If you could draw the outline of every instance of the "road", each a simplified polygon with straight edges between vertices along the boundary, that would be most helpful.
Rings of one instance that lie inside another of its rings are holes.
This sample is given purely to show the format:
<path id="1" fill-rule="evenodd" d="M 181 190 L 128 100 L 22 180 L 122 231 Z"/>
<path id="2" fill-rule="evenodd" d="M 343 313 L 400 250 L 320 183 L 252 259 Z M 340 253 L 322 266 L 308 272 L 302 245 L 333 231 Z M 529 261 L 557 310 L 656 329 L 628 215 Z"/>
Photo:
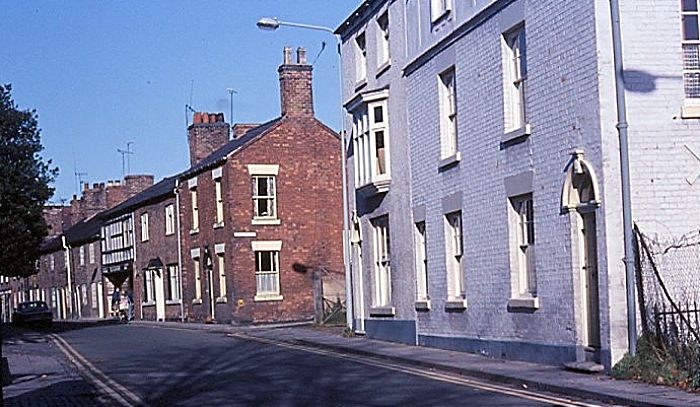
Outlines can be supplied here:
<path id="1" fill-rule="evenodd" d="M 327 351 L 245 337 L 240 335 L 136 325 L 98 325 L 49 335 L 59 349 L 71 358 L 82 374 L 101 393 L 100 400 L 110 400 L 112 405 L 187 406 L 401 406 L 409 405 L 432 406 L 505 406 L 596 405 L 588 403 L 570 403 L 550 395 L 538 395 L 449 375 L 393 364 L 387 361 L 335 354 Z"/>

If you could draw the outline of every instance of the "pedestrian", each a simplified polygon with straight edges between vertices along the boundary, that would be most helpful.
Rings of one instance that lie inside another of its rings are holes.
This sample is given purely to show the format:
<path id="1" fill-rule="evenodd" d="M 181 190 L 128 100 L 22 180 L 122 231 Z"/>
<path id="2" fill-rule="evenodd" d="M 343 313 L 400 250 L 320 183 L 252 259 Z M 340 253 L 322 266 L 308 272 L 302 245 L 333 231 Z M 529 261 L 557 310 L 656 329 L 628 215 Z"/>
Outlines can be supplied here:
<path id="1" fill-rule="evenodd" d="M 133 304 L 134 306 L 133 294 L 131 290 L 128 290 L 126 295 L 127 301 L 127 321 L 131 321 L 133 318 Z"/>
<path id="2" fill-rule="evenodd" d="M 118 316 L 120 305 L 121 297 L 120 293 L 120 289 L 119 287 L 115 287 L 114 292 L 113 290 L 111 301 L 112 299 L 111 309 L 115 317 Z"/>

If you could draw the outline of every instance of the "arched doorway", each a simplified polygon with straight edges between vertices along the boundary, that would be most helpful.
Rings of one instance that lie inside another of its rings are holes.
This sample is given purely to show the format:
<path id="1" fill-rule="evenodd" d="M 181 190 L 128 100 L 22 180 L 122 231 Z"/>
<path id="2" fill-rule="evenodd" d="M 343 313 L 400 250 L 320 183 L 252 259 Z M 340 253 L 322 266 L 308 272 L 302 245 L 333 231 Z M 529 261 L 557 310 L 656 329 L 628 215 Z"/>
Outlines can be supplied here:
<path id="1" fill-rule="evenodd" d="M 578 341 L 583 347 L 585 360 L 600 362 L 601 335 L 600 318 L 600 300 L 599 289 L 600 283 L 598 262 L 596 210 L 600 205 L 596 176 L 592 166 L 583 159 L 583 150 L 577 150 L 572 154 L 572 158 L 569 163 L 562 192 L 562 210 L 569 214 L 572 228 L 572 263 L 574 267 L 574 280 L 578 286 L 573 290 L 579 294 L 574 296 L 577 302 L 575 306 L 579 328 Z"/>

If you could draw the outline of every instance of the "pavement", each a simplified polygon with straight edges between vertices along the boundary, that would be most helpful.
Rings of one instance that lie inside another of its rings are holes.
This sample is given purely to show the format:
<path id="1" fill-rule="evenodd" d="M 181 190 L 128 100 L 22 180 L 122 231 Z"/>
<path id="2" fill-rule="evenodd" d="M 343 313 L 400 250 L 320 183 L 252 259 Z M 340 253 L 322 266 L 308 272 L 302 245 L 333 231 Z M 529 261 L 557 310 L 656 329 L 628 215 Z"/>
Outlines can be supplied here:
<path id="1" fill-rule="evenodd" d="M 623 406 L 656 407 L 660 406 L 679 407 L 700 406 L 700 395 L 669 387 L 651 385 L 633 381 L 613 379 L 604 373 L 590 374 L 567 371 L 561 367 L 498 359 L 474 354 L 401 344 L 371 339 L 361 336 L 342 336 L 342 329 L 295 324 L 256 326 L 240 326 L 208 324 L 165 322 L 132 321 L 133 324 L 227 333 L 296 344 L 347 354 L 377 358 L 411 366 L 467 376 L 472 378 L 534 390 L 546 391 L 581 399 L 596 400 L 603 403 Z M 56 379 L 73 384 L 76 388 L 72 390 L 71 397 L 78 397 L 77 401 L 82 403 L 81 392 L 89 385 L 74 374 L 63 362 L 46 360 L 46 355 L 25 352 L 7 344 L 3 334 L 3 356 L 8 357 L 10 370 L 13 378 L 49 372 L 46 377 L 12 384 L 3 388 L 3 397 L 7 406 L 17 406 L 89 405 L 85 404 L 23 404 L 21 400 L 26 393 L 33 394 L 26 388 L 31 381 L 32 386 L 56 386 L 50 381 Z"/>
<path id="2" fill-rule="evenodd" d="M 3 407 L 46 407 L 63 406 L 92 407 L 105 405 L 97 398 L 97 393 L 91 384 L 81 377 L 45 334 L 11 327 L 3 323 L 2 330 L 2 357 L 7 359 L 11 381 L 10 385 L 6 385 L 4 376 L 2 389 Z"/>

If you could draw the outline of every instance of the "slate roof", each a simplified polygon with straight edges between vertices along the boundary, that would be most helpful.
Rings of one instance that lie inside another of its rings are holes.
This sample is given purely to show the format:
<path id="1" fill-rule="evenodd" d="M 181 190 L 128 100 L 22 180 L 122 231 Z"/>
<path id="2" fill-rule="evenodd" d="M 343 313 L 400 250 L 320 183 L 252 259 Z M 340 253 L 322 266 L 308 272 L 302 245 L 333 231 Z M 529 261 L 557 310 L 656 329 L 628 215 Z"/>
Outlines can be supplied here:
<path id="1" fill-rule="evenodd" d="M 223 146 L 181 174 L 180 179 L 186 179 L 200 172 L 216 165 L 222 161 L 230 154 L 236 151 L 255 140 L 265 133 L 278 125 L 282 121 L 283 117 L 279 117 L 266 123 L 260 125 L 249 130 L 239 137 L 231 140 Z"/>
<path id="2" fill-rule="evenodd" d="M 138 193 L 112 208 L 104 211 L 97 215 L 104 220 L 110 219 L 123 214 L 131 212 L 134 208 L 141 207 L 149 203 L 160 201 L 160 200 L 171 195 L 174 196 L 175 183 L 178 175 L 167 177 L 150 187 Z"/>
<path id="3" fill-rule="evenodd" d="M 72 247 L 85 243 L 95 241 L 100 239 L 100 231 L 103 221 L 98 215 L 90 218 L 82 220 L 67 229 L 63 234 L 66 238 L 66 243 Z M 51 253 L 62 249 L 62 236 L 57 236 L 45 242 L 41 246 L 40 251 L 43 253 Z"/>

